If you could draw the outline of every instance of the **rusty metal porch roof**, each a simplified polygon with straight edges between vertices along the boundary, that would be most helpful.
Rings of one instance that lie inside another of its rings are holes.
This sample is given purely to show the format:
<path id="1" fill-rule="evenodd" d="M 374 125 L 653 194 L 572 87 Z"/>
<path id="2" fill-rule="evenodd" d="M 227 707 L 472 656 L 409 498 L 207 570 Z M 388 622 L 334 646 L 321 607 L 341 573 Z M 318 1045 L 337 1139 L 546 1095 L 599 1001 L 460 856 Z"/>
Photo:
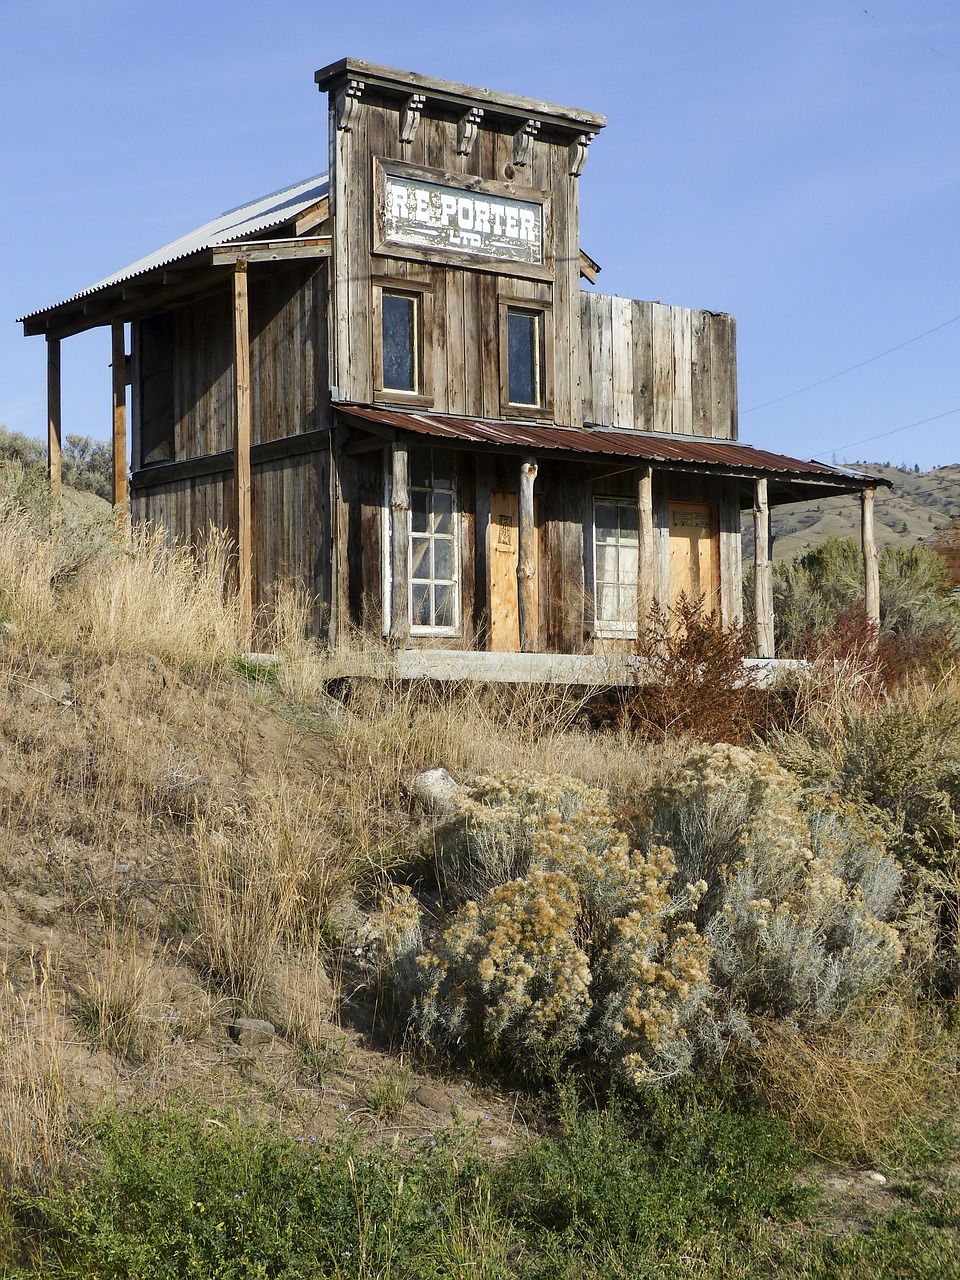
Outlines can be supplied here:
<path id="1" fill-rule="evenodd" d="M 742 443 L 667 434 L 619 430 L 597 427 L 569 428 L 510 421 L 459 417 L 433 413 L 405 412 L 371 406 L 342 403 L 336 406 L 338 414 L 358 426 L 405 431 L 453 442 L 503 446 L 515 450 L 567 452 L 637 459 L 670 467 L 704 469 L 731 475 L 770 475 L 785 479 L 818 482 L 839 492 L 849 492 L 876 485 L 891 486 L 887 480 L 866 473 L 764 451 Z"/>

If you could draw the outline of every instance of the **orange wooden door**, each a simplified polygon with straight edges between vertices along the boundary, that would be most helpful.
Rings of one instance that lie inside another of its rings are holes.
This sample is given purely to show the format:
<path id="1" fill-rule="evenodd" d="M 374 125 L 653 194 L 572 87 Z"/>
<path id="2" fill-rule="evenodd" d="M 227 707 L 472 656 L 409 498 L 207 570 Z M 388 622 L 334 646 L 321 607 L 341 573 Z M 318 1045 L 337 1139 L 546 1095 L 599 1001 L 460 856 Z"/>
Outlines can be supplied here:
<path id="1" fill-rule="evenodd" d="M 714 504 L 681 502 L 669 502 L 670 591 L 671 610 L 675 607 L 682 594 L 689 601 L 699 601 L 704 609 L 714 613 L 719 612 L 720 600 L 720 563 L 718 507 Z"/>
<path id="2" fill-rule="evenodd" d="M 490 650 L 505 652 L 518 652 L 520 646 L 517 569 L 519 561 L 519 539 L 518 530 L 519 496 L 516 492 L 492 490 L 490 496 L 490 515 L 488 561 L 490 568 Z"/>

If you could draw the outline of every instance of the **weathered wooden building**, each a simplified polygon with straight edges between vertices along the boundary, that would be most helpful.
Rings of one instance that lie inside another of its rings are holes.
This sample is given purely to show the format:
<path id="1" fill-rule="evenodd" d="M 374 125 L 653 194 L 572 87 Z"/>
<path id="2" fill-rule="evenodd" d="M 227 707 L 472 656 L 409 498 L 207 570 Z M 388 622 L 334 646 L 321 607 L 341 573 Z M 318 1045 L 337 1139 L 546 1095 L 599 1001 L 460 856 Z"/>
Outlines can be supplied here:
<path id="1" fill-rule="evenodd" d="M 50 474 L 59 483 L 59 342 L 96 325 L 112 325 L 116 498 L 126 504 L 126 387 L 132 385 L 129 514 L 192 540 L 212 525 L 232 532 L 247 616 L 267 608 L 277 580 L 300 583 L 315 602 L 317 632 L 335 643 L 362 632 L 407 647 L 579 654 L 629 639 L 653 602 L 669 609 L 683 591 L 733 623 L 741 618 L 741 516 L 750 510 L 756 523 L 758 653 L 773 654 L 767 523 L 768 505 L 848 492 L 863 495 L 868 609 L 877 612 L 876 568 L 869 515 L 876 478 L 752 449 L 737 440 L 736 329 L 731 316 L 603 295 L 580 287 L 596 281 L 597 266 L 579 247 L 578 186 L 590 144 L 606 120 L 597 114 L 343 59 L 316 74 L 329 99 L 329 172 L 235 210 L 72 298 L 24 318 L 25 332 L 48 338 Z"/>

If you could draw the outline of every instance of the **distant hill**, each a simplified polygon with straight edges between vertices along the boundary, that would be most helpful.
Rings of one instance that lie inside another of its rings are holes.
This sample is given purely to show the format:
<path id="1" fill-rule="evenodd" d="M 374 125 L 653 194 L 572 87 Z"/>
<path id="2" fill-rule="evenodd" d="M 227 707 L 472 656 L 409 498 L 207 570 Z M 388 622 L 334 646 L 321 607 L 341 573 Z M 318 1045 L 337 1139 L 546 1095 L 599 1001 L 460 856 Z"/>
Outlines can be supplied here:
<path id="1" fill-rule="evenodd" d="M 892 481 L 893 489 L 878 488 L 875 506 L 876 537 L 880 546 L 892 544 L 914 545 L 929 538 L 939 529 L 949 527 L 952 517 L 960 517 L 960 464 L 953 464 L 927 472 L 919 472 L 883 464 L 864 462 L 855 466 Z M 855 496 L 844 496 L 782 506 L 773 509 L 774 558 L 780 560 L 793 558 L 830 537 L 860 539 L 860 506 Z M 753 531 L 749 513 L 745 511 L 743 520 L 744 556 L 752 554 Z"/>

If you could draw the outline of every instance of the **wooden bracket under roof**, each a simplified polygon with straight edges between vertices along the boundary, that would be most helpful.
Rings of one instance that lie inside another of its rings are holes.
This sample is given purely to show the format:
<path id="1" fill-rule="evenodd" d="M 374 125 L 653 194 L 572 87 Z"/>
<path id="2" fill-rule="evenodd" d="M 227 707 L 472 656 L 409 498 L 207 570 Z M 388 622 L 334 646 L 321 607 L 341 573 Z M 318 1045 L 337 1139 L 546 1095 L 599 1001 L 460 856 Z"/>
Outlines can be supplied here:
<path id="1" fill-rule="evenodd" d="M 408 97 L 400 116 L 399 140 L 402 144 L 409 145 L 414 141 L 418 130 L 425 101 L 424 96 L 418 92 Z"/>
<path id="2" fill-rule="evenodd" d="M 583 133 L 569 146 L 570 166 L 569 171 L 572 176 L 577 177 L 581 176 L 586 161 L 589 144 L 595 139 L 596 133 Z"/>
<path id="3" fill-rule="evenodd" d="M 365 87 L 363 80 L 350 78 L 337 94 L 336 105 L 337 129 L 344 131 L 350 131 Z"/>
<path id="4" fill-rule="evenodd" d="M 513 150 L 513 162 L 516 167 L 525 167 L 528 161 L 533 141 L 540 128 L 540 121 L 530 118 L 514 135 Z"/>
<path id="5" fill-rule="evenodd" d="M 479 126 L 484 114 L 483 108 L 472 107 L 459 119 L 457 130 L 457 153 L 461 155 L 469 155 L 472 150 L 478 134 Z"/>

